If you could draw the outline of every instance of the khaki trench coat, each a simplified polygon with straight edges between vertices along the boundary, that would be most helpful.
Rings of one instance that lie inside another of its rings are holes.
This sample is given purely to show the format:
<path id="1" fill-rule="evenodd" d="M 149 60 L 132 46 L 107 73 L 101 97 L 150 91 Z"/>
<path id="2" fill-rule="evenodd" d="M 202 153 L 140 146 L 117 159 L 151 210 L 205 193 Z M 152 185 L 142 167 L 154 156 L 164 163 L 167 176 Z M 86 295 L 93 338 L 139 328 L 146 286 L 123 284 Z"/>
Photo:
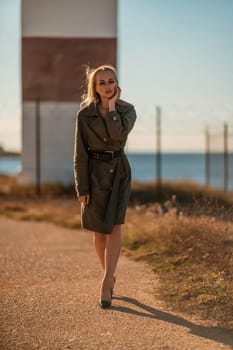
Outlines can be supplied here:
<path id="1" fill-rule="evenodd" d="M 119 99 L 116 104 L 116 110 L 109 112 L 105 119 L 101 116 L 96 105 L 91 104 L 77 113 L 75 131 L 74 154 L 74 171 L 75 185 L 77 196 L 90 195 L 90 200 L 88 205 L 81 204 L 81 217 L 82 227 L 100 233 L 112 233 L 113 225 L 124 223 L 127 206 L 130 192 L 131 172 L 130 166 L 125 154 L 107 161 L 98 160 L 89 158 L 88 154 L 88 150 L 99 151 L 104 151 L 108 150 L 112 151 L 123 150 L 126 143 L 128 134 L 133 127 L 136 119 L 136 113 L 133 105 Z"/>

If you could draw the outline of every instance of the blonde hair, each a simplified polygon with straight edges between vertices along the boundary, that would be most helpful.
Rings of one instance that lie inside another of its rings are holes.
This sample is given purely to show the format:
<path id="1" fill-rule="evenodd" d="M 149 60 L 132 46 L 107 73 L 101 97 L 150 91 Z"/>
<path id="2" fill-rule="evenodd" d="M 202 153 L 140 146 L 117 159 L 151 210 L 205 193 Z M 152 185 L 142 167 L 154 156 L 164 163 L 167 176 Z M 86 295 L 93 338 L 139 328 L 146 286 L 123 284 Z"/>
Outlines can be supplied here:
<path id="1" fill-rule="evenodd" d="M 98 72 L 103 71 L 111 71 L 113 74 L 118 84 L 117 74 L 116 71 L 114 67 L 110 65 L 103 65 L 91 70 L 90 66 L 86 68 L 86 73 L 87 91 L 88 92 L 81 96 L 82 100 L 82 101 L 80 105 L 82 109 L 83 108 L 88 106 L 92 103 L 96 104 L 98 103 L 100 99 L 98 94 L 96 91 L 96 76 Z"/>

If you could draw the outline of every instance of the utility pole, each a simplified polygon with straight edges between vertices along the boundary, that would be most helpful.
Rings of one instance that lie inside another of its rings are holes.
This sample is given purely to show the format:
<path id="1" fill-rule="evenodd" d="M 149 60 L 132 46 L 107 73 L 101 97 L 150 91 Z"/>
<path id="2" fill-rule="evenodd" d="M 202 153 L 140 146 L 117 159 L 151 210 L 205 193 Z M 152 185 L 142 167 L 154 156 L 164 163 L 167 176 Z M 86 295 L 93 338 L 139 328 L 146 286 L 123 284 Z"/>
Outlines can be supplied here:
<path id="1" fill-rule="evenodd" d="M 205 160 L 205 170 L 206 184 L 207 188 L 210 184 L 210 136 L 208 127 L 206 127 L 205 134 L 206 145 Z"/>
<path id="2" fill-rule="evenodd" d="M 159 201 L 162 199 L 162 184 L 161 165 L 161 110 L 160 106 L 157 106 L 156 109 L 156 196 Z"/>
<path id="3" fill-rule="evenodd" d="M 228 190 L 228 126 L 225 122 L 224 127 L 224 191 L 227 192 Z"/>
<path id="4" fill-rule="evenodd" d="M 41 151 L 40 128 L 40 101 L 38 100 L 36 100 L 36 111 L 35 116 L 36 136 L 35 140 L 36 144 L 35 146 L 36 152 L 36 158 L 35 156 L 36 162 L 36 194 L 39 196 L 41 196 Z"/>

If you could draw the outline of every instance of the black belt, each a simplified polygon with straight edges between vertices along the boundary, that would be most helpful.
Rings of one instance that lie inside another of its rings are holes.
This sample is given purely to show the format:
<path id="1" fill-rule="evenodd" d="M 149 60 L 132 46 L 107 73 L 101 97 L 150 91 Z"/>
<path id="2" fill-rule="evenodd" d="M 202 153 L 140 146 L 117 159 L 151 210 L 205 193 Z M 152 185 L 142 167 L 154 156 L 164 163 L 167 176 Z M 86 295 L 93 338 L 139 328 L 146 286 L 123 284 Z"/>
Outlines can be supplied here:
<path id="1" fill-rule="evenodd" d="M 114 151 L 96 151 L 88 150 L 89 157 L 93 159 L 99 160 L 106 161 L 112 160 L 113 158 L 118 157 L 123 154 L 122 150 Z"/>

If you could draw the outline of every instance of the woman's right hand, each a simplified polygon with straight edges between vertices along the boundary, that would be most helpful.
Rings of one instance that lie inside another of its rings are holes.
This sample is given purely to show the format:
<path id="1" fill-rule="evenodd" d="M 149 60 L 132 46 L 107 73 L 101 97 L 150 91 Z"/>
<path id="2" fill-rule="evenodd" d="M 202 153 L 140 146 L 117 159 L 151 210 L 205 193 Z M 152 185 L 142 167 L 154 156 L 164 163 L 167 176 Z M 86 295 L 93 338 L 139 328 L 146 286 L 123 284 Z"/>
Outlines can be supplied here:
<path id="1" fill-rule="evenodd" d="M 121 90 L 119 86 L 116 86 L 116 91 L 114 95 L 109 99 L 109 111 L 114 111 L 115 109 L 115 104 L 119 99 L 121 94 Z"/>
<path id="2" fill-rule="evenodd" d="M 88 205 L 90 197 L 89 194 L 88 195 L 84 195 L 79 197 L 80 204 L 81 203 L 85 205 Z"/>

